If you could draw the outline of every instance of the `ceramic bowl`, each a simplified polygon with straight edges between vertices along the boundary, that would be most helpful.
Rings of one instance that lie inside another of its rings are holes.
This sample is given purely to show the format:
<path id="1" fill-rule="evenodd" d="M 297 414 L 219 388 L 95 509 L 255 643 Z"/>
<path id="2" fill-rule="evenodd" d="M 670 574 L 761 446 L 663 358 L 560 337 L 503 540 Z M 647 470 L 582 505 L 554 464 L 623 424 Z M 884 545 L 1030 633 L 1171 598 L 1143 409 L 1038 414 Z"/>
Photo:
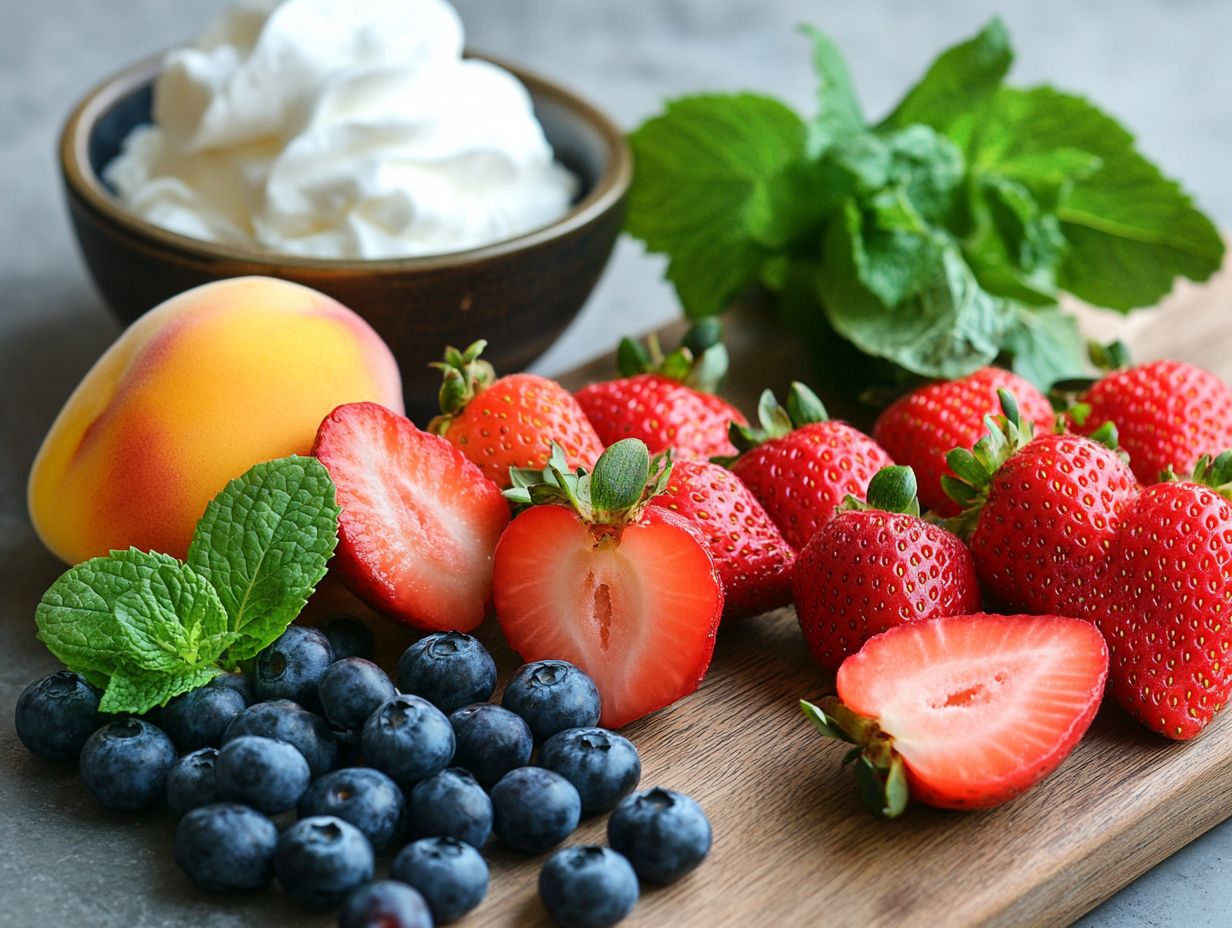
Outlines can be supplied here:
<path id="1" fill-rule="evenodd" d="M 82 254 L 105 301 L 125 324 L 174 294 L 209 281 L 233 276 L 266 275 L 294 281 L 327 293 L 363 316 L 387 341 L 402 369 L 408 407 L 418 418 L 431 414 L 440 375 L 426 367 L 449 345 L 465 346 L 479 337 L 489 340 L 486 356 L 501 373 L 525 368 L 553 343 L 581 309 L 608 260 L 621 225 L 633 160 L 623 132 L 598 109 L 559 85 L 498 60 L 527 86 L 543 129 L 559 160 L 579 177 L 582 188 L 571 210 L 554 224 L 484 247 L 437 256 L 374 260 L 333 260 L 306 258 L 202 241 L 157 228 L 127 210 L 101 179 L 102 171 L 134 127 L 150 120 L 153 84 L 162 55 L 129 67 L 98 85 L 73 109 L 62 132 L 59 153 L 70 216 Z"/>

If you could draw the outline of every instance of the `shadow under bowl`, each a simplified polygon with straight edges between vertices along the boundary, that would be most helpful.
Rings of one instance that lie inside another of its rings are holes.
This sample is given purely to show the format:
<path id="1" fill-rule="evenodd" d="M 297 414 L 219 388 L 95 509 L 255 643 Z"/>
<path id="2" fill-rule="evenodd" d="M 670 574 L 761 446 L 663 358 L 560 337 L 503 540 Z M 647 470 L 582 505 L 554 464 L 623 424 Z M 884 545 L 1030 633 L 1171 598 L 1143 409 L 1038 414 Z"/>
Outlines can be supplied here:
<path id="1" fill-rule="evenodd" d="M 217 279 L 259 274 L 290 280 L 324 292 L 357 312 L 386 340 L 401 368 L 408 413 L 420 423 L 434 411 L 439 374 L 426 367 L 449 345 L 464 346 L 481 337 L 490 341 L 485 356 L 501 373 L 524 369 L 551 346 L 581 309 L 609 259 L 620 229 L 633 160 L 623 132 L 600 110 L 558 85 L 498 60 L 529 89 L 536 114 L 558 159 L 580 179 L 580 194 L 568 214 L 548 226 L 480 248 L 434 256 L 373 260 L 312 259 L 202 241 L 161 229 L 128 211 L 101 179 L 104 166 L 117 155 L 130 130 L 151 120 L 154 82 L 162 55 L 133 65 L 98 85 L 74 108 L 62 132 L 59 155 L 70 216 L 83 257 L 100 292 L 116 316 L 127 324 L 174 294 Z"/>

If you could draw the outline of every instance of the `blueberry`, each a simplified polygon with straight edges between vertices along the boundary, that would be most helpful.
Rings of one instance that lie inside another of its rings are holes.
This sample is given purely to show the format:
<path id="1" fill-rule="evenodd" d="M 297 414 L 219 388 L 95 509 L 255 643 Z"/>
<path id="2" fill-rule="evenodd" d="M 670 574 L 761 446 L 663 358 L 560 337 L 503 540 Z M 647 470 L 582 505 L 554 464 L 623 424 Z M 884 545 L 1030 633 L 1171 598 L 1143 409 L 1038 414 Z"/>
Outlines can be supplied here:
<path id="1" fill-rule="evenodd" d="M 631 912 L 638 900 L 639 890 L 637 875 L 627 859 L 612 849 L 590 846 L 576 846 L 562 849 L 553 854 L 544 865 L 539 876 L 539 894 L 550 915 L 563 928 L 605 928 L 619 922 Z"/>
<path id="2" fill-rule="evenodd" d="M 667 884 L 676 880 L 695 869 L 710 851 L 712 837 L 711 826 L 700 806 L 691 798 L 675 791 L 656 787 L 635 793 L 622 800 L 609 818 L 608 829 L 609 845 L 629 859 L 639 876 L 651 882 Z"/>
<path id="3" fill-rule="evenodd" d="M 488 866 L 481 854 L 470 844 L 449 837 L 432 837 L 415 841 L 400 852 L 391 865 L 390 876 L 417 889 L 426 899 L 436 923 L 442 924 L 456 920 L 477 907 L 485 897 L 489 882 Z"/>
<path id="4" fill-rule="evenodd" d="M 152 806 L 164 795 L 166 780 L 176 758 L 175 749 L 169 737 L 159 728 L 143 720 L 127 718 L 108 723 L 93 733 L 82 748 L 80 760 L 81 775 L 88 789 L 101 805 L 111 810 L 131 812 Z"/>
<path id="5" fill-rule="evenodd" d="M 241 736 L 227 742 L 220 751 L 216 765 L 216 775 L 219 793 L 225 800 L 245 803 L 261 812 L 273 815 L 294 808 L 307 789 L 311 778 L 308 765 L 302 754 L 290 744 L 259 736 Z"/>
<path id="6" fill-rule="evenodd" d="M 490 791 L 494 813 L 493 830 L 498 840 L 512 849 L 529 853 L 541 853 L 557 845 L 576 829 L 580 820 L 581 804 L 577 791 L 569 781 L 555 772 L 536 767 L 522 767 L 507 773 Z"/>
<path id="7" fill-rule="evenodd" d="M 333 768 L 337 755 L 337 745 L 328 724 L 324 719 L 288 700 L 274 700 L 253 705 L 239 714 L 228 726 L 223 737 L 223 745 L 239 736 L 253 735 L 285 742 L 297 748 L 307 761 L 313 777 L 319 776 Z"/>
<path id="8" fill-rule="evenodd" d="M 211 747 L 204 747 L 182 756 L 171 769 L 166 782 L 166 797 L 169 808 L 177 815 L 181 816 L 199 807 L 219 802 L 221 798 L 217 787 L 216 768 L 218 749 Z"/>
<path id="9" fill-rule="evenodd" d="M 286 830 L 278 839 L 274 860 L 278 879 L 288 896 L 307 907 L 321 909 L 337 906 L 349 892 L 372 878 L 374 867 L 373 850 L 361 831 L 341 819 L 330 816 L 314 816 L 300 820 Z"/>
<path id="10" fill-rule="evenodd" d="M 316 780 L 300 800 L 298 809 L 300 817 L 320 816 L 325 815 L 337 817 L 357 827 L 367 838 L 376 851 L 384 850 L 400 831 L 404 818 L 404 799 L 401 791 L 389 777 L 375 769 L 356 767 L 338 770 L 327 774 Z"/>
<path id="11" fill-rule="evenodd" d="M 229 688 L 239 693 L 244 699 L 246 705 L 252 705 L 255 700 L 253 691 L 249 680 L 243 673 L 237 672 L 221 674 L 210 681 L 210 686 Z"/>
<path id="12" fill-rule="evenodd" d="M 489 788 L 511 770 L 528 764 L 533 748 L 533 740 L 529 727 L 521 717 L 499 706 L 481 702 L 458 710 L 448 716 L 455 733 L 456 746 L 453 764 L 471 772 L 482 786 Z"/>
<path id="13" fill-rule="evenodd" d="M 52 760 L 70 760 L 78 757 L 86 741 L 102 722 L 98 717 L 99 695 L 80 674 L 67 671 L 58 671 L 31 683 L 21 693 L 16 703 L 15 722 L 18 738 L 35 755 Z"/>
<path id="14" fill-rule="evenodd" d="M 225 729 L 235 717 L 247 707 L 244 695 L 230 684 L 215 684 L 211 683 L 174 698 L 161 710 L 160 723 L 181 751 L 186 752 L 209 746 L 220 746 Z"/>
<path id="15" fill-rule="evenodd" d="M 447 718 L 427 700 L 413 695 L 399 695 L 387 701 L 370 716 L 363 729 L 362 746 L 364 756 L 371 765 L 391 776 L 398 784 L 406 786 L 436 774 L 448 765 L 453 755 L 455 744 L 454 734 Z"/>
<path id="16" fill-rule="evenodd" d="M 400 658 L 397 669 L 398 688 L 404 692 L 421 696 L 436 705 L 442 712 L 449 713 L 468 704 L 487 701 L 491 696 L 496 685 L 496 666 L 490 654 L 476 638 L 456 632 L 444 632 L 429 635 L 409 647 Z"/>
<path id="17" fill-rule="evenodd" d="M 327 620 L 320 628 L 330 642 L 336 661 L 353 656 L 371 660 L 375 651 L 375 638 L 370 628 L 360 620 L 346 615 Z"/>
<path id="18" fill-rule="evenodd" d="M 491 833 L 493 817 L 493 805 L 489 796 L 470 773 L 460 768 L 449 768 L 416 784 L 409 797 L 410 820 L 417 837 L 453 837 L 479 848 L 483 847 Z"/>
<path id="19" fill-rule="evenodd" d="M 560 774 L 570 781 L 579 792 L 584 813 L 611 811 L 621 799 L 635 788 L 641 776 L 641 764 L 637 750 L 628 739 L 604 729 L 591 727 L 568 729 L 551 737 L 541 748 L 539 764 Z"/>
<path id="20" fill-rule="evenodd" d="M 283 634 L 258 654 L 254 677 L 256 695 L 261 700 L 290 699 L 314 711 L 318 708 L 317 697 L 317 684 L 321 675 L 334 659 L 332 648 L 326 636 L 316 629 L 304 626 L 290 625 Z"/>
<path id="21" fill-rule="evenodd" d="M 377 880 L 356 890 L 347 897 L 339 914 L 338 928 L 434 928 L 434 922 L 426 900 L 419 892 L 404 883 L 393 880 Z"/>
<path id="22" fill-rule="evenodd" d="M 592 680 L 573 664 L 559 660 L 546 660 L 523 665 L 517 672 L 506 688 L 502 700 L 502 705 L 522 717 L 528 723 L 537 744 L 566 729 L 593 726 L 598 723 L 601 708 L 599 694 Z"/>
<path id="23" fill-rule="evenodd" d="M 351 731 L 361 728 L 372 713 L 382 704 L 397 695 L 397 690 L 383 670 L 371 661 L 355 657 L 339 659 L 329 666 L 321 676 L 318 685 L 319 701 L 327 718 L 336 730 Z"/>
<path id="24" fill-rule="evenodd" d="M 174 859 L 178 866 L 200 887 L 217 892 L 260 889 L 268 883 L 273 873 L 273 858 L 278 837 L 277 828 L 267 817 L 248 807 L 233 803 L 216 803 L 191 810 L 177 824 L 174 840 Z"/>

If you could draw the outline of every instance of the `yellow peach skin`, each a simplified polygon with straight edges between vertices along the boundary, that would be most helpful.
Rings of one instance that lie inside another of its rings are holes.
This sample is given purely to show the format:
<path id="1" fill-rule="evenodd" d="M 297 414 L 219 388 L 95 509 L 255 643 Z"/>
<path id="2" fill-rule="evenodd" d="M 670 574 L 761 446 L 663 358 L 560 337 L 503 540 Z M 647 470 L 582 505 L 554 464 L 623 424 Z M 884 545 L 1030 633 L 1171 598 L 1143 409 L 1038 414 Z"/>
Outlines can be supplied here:
<path id="1" fill-rule="evenodd" d="M 180 294 L 142 316 L 100 358 L 72 394 L 46 436 L 33 465 L 27 492 L 32 524 L 49 549 L 70 564 L 129 545 L 184 557 L 194 528 L 208 501 L 230 480 L 258 462 L 290 454 L 309 454 L 319 422 L 339 404 L 368 400 L 402 411 L 401 381 L 396 363 L 386 344 L 359 316 L 327 296 L 299 285 L 263 276 L 217 281 Z"/>

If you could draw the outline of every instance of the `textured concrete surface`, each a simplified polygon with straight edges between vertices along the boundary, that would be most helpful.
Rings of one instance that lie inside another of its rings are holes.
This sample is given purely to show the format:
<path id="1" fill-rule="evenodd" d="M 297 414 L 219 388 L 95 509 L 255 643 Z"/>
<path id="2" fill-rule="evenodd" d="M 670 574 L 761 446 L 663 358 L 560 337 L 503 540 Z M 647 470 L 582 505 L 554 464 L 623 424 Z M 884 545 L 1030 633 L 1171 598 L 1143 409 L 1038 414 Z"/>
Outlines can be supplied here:
<path id="1" fill-rule="evenodd" d="M 34 541 L 24 510 L 24 479 L 39 440 L 76 381 L 118 332 L 88 282 L 65 220 L 52 154 L 56 129 L 71 104 L 89 85 L 119 66 L 196 33 L 220 5 L 216 0 L 15 1 L 0 4 L 0 285 L 0 784 L 7 829 L 0 846 L 0 927 L 54 924 L 148 928 L 152 926 L 333 923 L 291 914 L 274 893 L 257 901 L 221 902 L 188 892 L 168 860 L 168 822 L 152 824 L 99 812 L 82 792 L 73 772 L 34 761 L 17 744 L 10 722 L 15 697 L 29 679 L 54 667 L 33 634 L 32 607 L 61 567 Z M 812 92 L 804 45 L 793 27 L 808 19 L 830 32 L 848 52 L 868 113 L 883 112 L 939 46 L 971 32 L 998 8 L 1006 17 L 1020 54 L 1014 77 L 1023 84 L 1043 80 L 1089 94 L 1136 129 L 1145 150 L 1182 179 L 1224 226 L 1232 226 L 1232 188 L 1224 180 L 1232 139 L 1232 60 L 1225 48 L 1232 26 L 1232 6 L 1220 0 L 1089 0 L 1081 5 L 1062 0 L 934 0 L 926 5 L 887 0 L 846 4 L 780 0 L 627 0 L 619 4 L 461 0 L 472 43 L 566 81 L 630 126 L 658 109 L 663 97 L 700 89 L 756 89 L 807 108 Z M 1224 824 L 1165 862 L 1084 919 L 1083 928 L 1214 928 L 1228 924 L 1232 893 L 1226 862 L 1232 853 L 1232 824 Z M 675 315 L 671 291 L 660 282 L 662 264 L 624 241 L 597 293 L 568 334 L 539 364 L 545 372 L 561 369 L 609 347 L 621 333 L 645 329 Z"/>

